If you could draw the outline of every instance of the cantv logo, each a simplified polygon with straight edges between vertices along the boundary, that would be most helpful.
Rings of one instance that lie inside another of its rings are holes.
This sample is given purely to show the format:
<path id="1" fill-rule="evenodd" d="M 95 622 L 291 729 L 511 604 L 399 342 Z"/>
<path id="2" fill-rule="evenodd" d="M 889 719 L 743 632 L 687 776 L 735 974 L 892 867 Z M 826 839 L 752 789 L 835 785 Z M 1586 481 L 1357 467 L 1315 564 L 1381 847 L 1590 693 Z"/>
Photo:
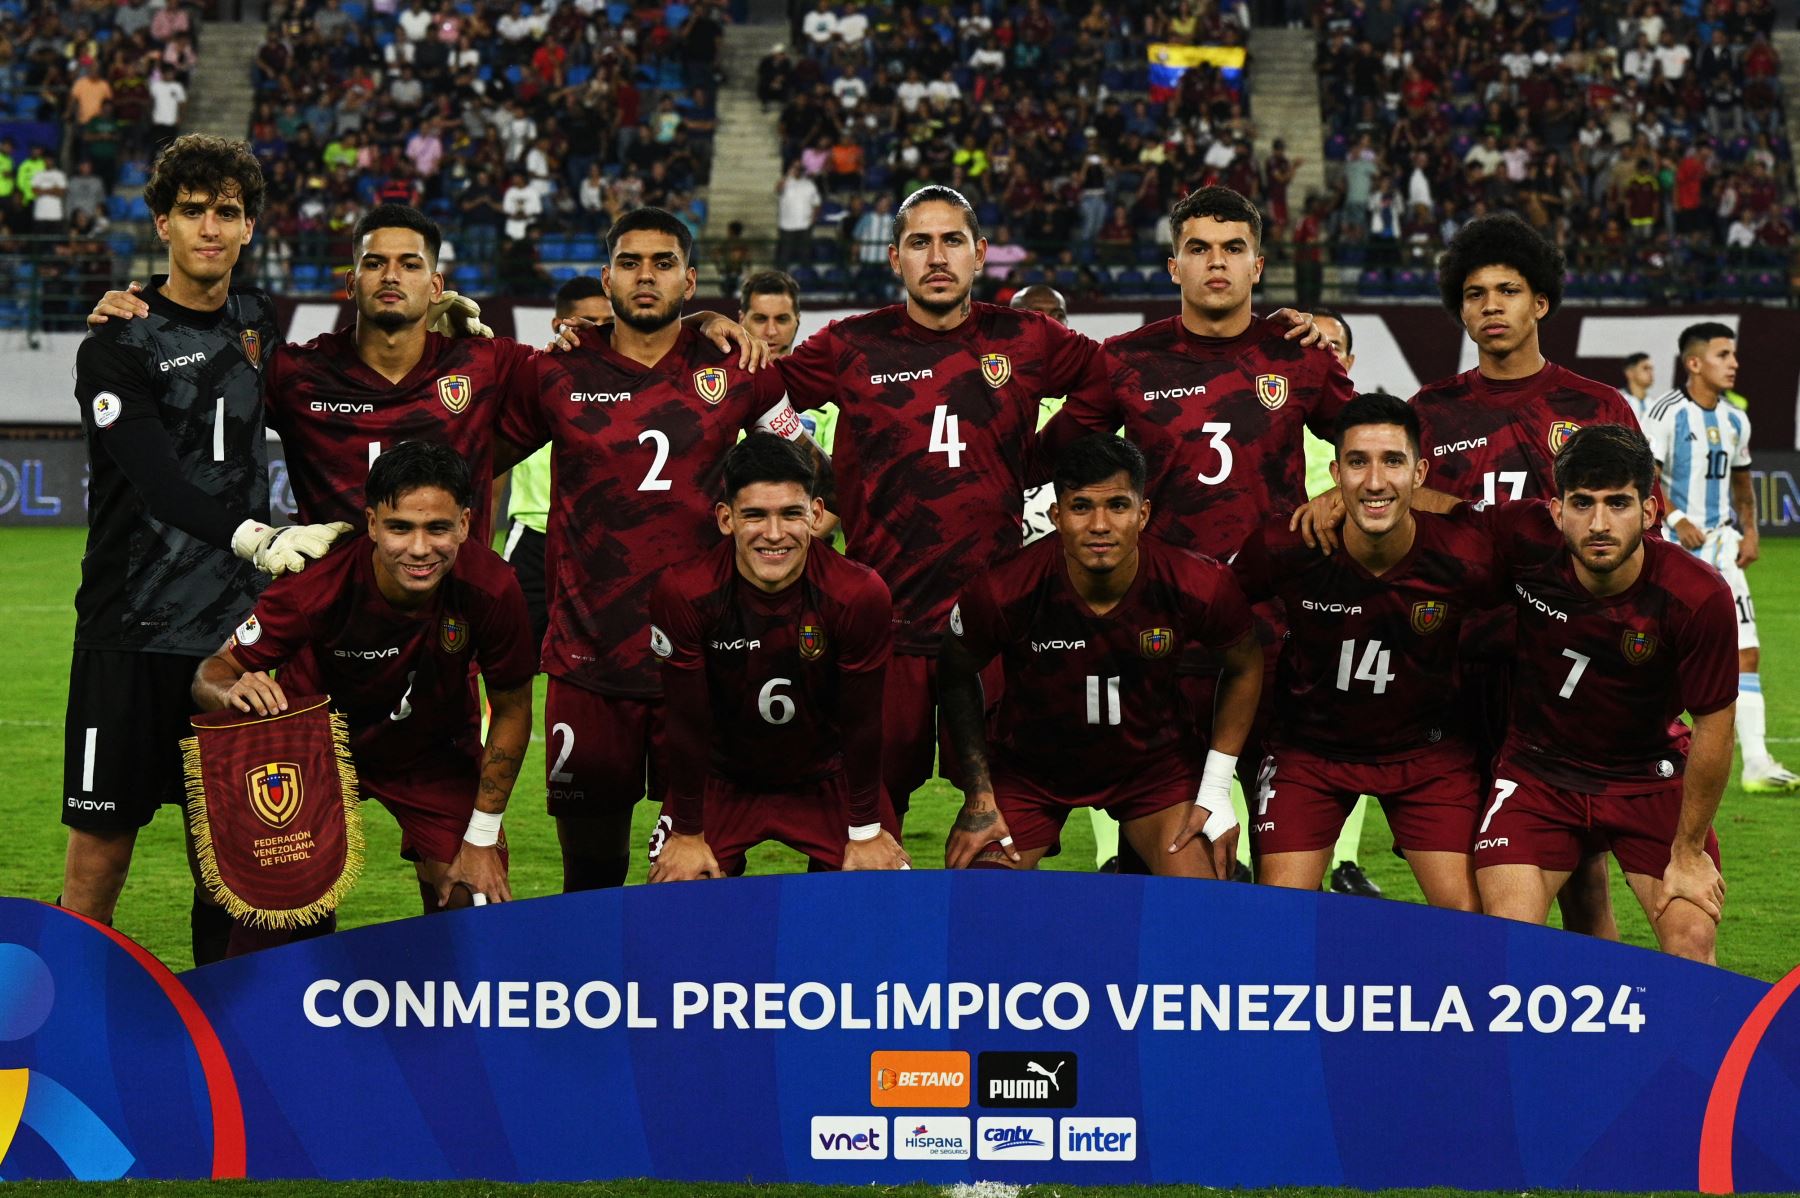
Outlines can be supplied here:
<path id="1" fill-rule="evenodd" d="M 977 1123 L 977 1157 L 984 1160 L 1049 1160 L 1053 1158 L 1055 1137 L 1053 1121 L 1047 1118 L 982 1118 Z"/>
<path id="2" fill-rule="evenodd" d="M 856 1160 L 887 1159 L 887 1120 L 879 1117 L 859 1116 L 843 1117 L 813 1116 L 810 1123 L 812 1159 L 829 1160 Z"/>

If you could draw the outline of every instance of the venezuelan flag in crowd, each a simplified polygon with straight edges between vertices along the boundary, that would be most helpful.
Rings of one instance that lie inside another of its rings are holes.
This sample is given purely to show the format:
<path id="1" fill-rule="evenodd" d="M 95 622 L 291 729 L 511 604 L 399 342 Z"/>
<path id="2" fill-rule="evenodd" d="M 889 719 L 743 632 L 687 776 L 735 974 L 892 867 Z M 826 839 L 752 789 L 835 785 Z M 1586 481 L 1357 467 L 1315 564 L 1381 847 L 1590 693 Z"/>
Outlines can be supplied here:
<path id="1" fill-rule="evenodd" d="M 1183 76 L 1187 70 L 1202 66 L 1215 67 L 1234 90 L 1240 87 L 1246 59 L 1246 48 L 1239 46 L 1152 43 L 1148 49 L 1150 99 L 1154 102 L 1163 102 L 1171 98 L 1180 87 Z"/>

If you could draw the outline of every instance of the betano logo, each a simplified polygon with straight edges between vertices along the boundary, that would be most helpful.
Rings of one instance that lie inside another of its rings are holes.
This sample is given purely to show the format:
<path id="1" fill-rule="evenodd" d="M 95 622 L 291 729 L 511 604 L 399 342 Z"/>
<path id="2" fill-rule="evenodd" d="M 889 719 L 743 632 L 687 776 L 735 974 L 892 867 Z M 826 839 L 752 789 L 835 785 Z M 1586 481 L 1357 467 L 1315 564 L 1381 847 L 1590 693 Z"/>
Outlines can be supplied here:
<path id="1" fill-rule="evenodd" d="M 963 1108 L 970 1104 L 970 1058 L 967 1052 L 933 1051 L 878 1051 L 871 1054 L 870 1079 L 870 1101 L 875 1107 L 944 1108 Z"/>

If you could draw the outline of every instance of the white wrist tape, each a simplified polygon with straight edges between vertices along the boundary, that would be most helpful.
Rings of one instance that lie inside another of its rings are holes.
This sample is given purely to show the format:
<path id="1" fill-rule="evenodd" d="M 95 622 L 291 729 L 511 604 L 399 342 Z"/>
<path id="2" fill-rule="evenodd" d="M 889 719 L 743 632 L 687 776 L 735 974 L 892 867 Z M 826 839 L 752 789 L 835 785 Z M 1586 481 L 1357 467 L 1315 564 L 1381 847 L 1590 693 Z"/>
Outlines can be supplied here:
<path id="1" fill-rule="evenodd" d="M 1687 515 L 1683 510 L 1670 508 L 1665 515 L 1665 522 L 1671 528 L 1675 528 L 1681 523 L 1689 519 Z"/>
<path id="2" fill-rule="evenodd" d="M 1202 834 L 1210 841 L 1215 841 L 1238 826 L 1230 795 L 1231 783 L 1235 773 L 1237 757 L 1209 749 L 1195 803 L 1209 811 L 1209 817 L 1202 829 Z"/>
<path id="3" fill-rule="evenodd" d="M 504 817 L 502 813 L 489 813 L 478 810 L 472 812 L 463 840 L 477 847 L 493 847 L 497 842 Z"/>
<path id="4" fill-rule="evenodd" d="M 873 823 L 857 826 L 850 826 L 848 830 L 848 836 L 851 841 L 859 842 L 872 840 L 878 836 L 882 830 L 880 823 Z"/>

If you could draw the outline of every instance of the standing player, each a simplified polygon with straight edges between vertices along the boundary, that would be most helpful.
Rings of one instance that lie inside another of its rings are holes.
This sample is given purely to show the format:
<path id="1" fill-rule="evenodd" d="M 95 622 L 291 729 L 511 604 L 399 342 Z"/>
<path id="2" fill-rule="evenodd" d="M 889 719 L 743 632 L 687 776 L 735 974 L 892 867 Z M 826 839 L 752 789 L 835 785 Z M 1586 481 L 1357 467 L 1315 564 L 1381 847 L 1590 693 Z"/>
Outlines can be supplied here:
<path id="1" fill-rule="evenodd" d="M 1669 535 L 1720 572 L 1731 589 L 1736 608 L 1739 664 L 1736 733 L 1743 755 L 1742 787 L 1751 793 L 1789 793 L 1800 789 L 1800 778 L 1773 759 L 1767 748 L 1757 625 L 1745 570 L 1759 558 L 1759 537 L 1749 467 L 1750 422 L 1745 412 L 1722 400 L 1736 380 L 1735 332 L 1723 323 L 1709 322 L 1692 325 L 1681 333 L 1679 351 L 1687 374 L 1685 386 L 1675 388 L 1653 405 L 1644 429 L 1657 462 L 1669 508 L 1665 521 Z"/>
<path id="2" fill-rule="evenodd" d="M 1626 385 L 1619 391 L 1642 427 L 1646 425 L 1650 409 L 1658 397 L 1651 392 L 1655 382 L 1654 361 L 1648 353 L 1636 352 L 1624 359 L 1623 374 Z"/>
<path id="3" fill-rule="evenodd" d="M 649 599 L 660 575 L 717 546 L 713 501 L 721 492 L 720 462 L 741 431 L 761 427 L 794 441 L 805 435 L 774 370 L 751 374 L 721 361 L 715 348 L 678 318 L 696 283 L 690 231 L 661 208 L 643 207 L 618 220 L 608 234 L 609 262 L 601 277 L 614 309 L 614 324 L 581 331 L 582 347 L 571 354 L 540 355 L 530 398 L 508 408 L 501 418 L 502 458 L 511 461 L 550 441 L 555 479 L 548 529 L 550 617 L 543 664 L 550 677 L 546 706 L 548 801 L 563 851 L 565 891 L 622 885 L 628 869 L 632 806 L 647 792 L 660 804 L 664 794 L 662 685 L 650 647 Z"/>
<path id="4" fill-rule="evenodd" d="M 808 855 L 815 869 L 899 869 L 910 863 L 895 837 L 897 822 L 881 791 L 880 749 L 884 676 L 892 645 L 891 606 L 885 586 L 873 572 L 831 551 L 810 551 L 824 503 L 816 494 L 814 464 L 803 449 L 769 433 L 753 433 L 725 455 L 723 500 L 716 507 L 719 530 L 730 538 L 701 557 L 663 575 L 652 600 L 651 649 L 662 661 L 669 757 L 669 799 L 652 840 L 650 882 L 741 875 L 749 847 L 776 840 Z"/>
<path id="5" fill-rule="evenodd" d="M 158 155 L 144 193 L 159 235 L 168 245 L 168 275 L 152 283 L 143 320 L 102 329 L 83 342 L 77 355 L 75 387 L 90 456 L 89 533 L 75 605 L 77 618 L 65 729 L 63 823 L 70 828 L 61 902 L 70 909 L 109 924 L 130 866 L 135 838 L 161 804 L 183 801 L 181 739 L 188 734 L 188 679 L 256 597 L 259 570 L 274 574 L 301 569 L 348 526 L 269 527 L 267 463 L 261 394 L 260 349 L 275 336 L 274 311 L 266 296 L 230 288 L 231 271 L 251 237 L 266 194 L 260 167 L 243 144 L 200 134 L 177 138 Z M 223 955 L 231 921 L 196 890 L 193 921 L 195 961 L 202 965 Z"/>
<path id="6" fill-rule="evenodd" d="M 1227 567 L 1142 533 L 1150 516 L 1144 458 L 1132 444 L 1108 433 L 1082 438 L 1065 449 L 1055 465 L 1055 536 L 968 581 L 951 613 L 941 661 L 943 713 L 958 755 L 966 798 L 946 845 L 946 866 L 957 869 L 974 863 L 1031 868 L 1059 848 L 1060 831 L 1071 809 L 1097 806 L 1117 816 L 1124 836 L 1154 873 L 1229 879 L 1235 866 L 1238 827 L 1230 799 L 1230 780 L 1256 711 L 1263 670 L 1249 611 Z M 1182 720 L 1177 663 L 1189 644 L 1221 654 L 1224 664 L 1208 750 L 1201 768 L 1195 734 Z M 1005 683 L 996 713 L 991 761 L 980 670 L 998 656 Z"/>
<path id="7" fill-rule="evenodd" d="M 541 646 L 548 627 L 546 586 L 548 578 L 545 556 L 546 531 L 551 491 L 551 449 L 546 445 L 495 479 L 496 492 L 504 481 L 508 486 L 508 527 L 503 555 L 520 582 L 530 615 L 534 644 Z M 588 275 L 566 281 L 556 294 L 553 330 L 559 330 L 567 320 L 582 320 L 599 325 L 612 321 L 612 306 L 599 279 Z"/>
<path id="8" fill-rule="evenodd" d="M 1098 344 L 1034 313 L 975 302 L 970 289 L 984 267 L 986 245 L 969 202 L 952 188 L 932 184 L 913 193 L 896 211 L 888 260 L 907 291 L 906 302 L 833 323 L 810 336 L 779 364 L 794 398 L 808 409 L 835 402 L 839 415 L 832 463 L 849 556 L 877 571 L 893 592 L 896 652 L 887 675 L 883 753 L 887 792 L 902 818 L 913 791 L 931 775 L 940 738 L 935 727 L 937 660 L 944 624 L 957 591 L 977 570 L 1019 552 L 1023 493 L 1031 467 L 1040 396 L 1084 393 L 1097 405 L 1112 387 Z"/>
<path id="9" fill-rule="evenodd" d="M 402 830 L 402 856 L 414 862 L 425 912 L 441 910 L 458 884 L 494 903 L 510 899 L 502 818 L 530 739 L 535 658 L 522 592 L 502 560 L 482 543 L 469 540 L 472 503 L 479 497 L 466 462 L 449 445 L 410 440 L 383 454 L 370 469 L 365 488 L 365 520 L 370 544 L 346 545 L 304 574 L 270 586 L 224 646 L 201 664 L 192 681 L 194 699 L 204 711 L 225 709 L 268 716 L 287 709 L 287 694 L 328 694 L 347 719 L 360 789 L 392 812 Z M 472 662 L 484 677 L 491 710 L 485 748 L 480 737 L 480 710 L 468 681 Z"/>
<path id="10" fill-rule="evenodd" d="M 1484 784 L 1472 746 L 1456 722 L 1458 633 L 1468 614 L 1499 602 L 1486 535 L 1453 517 L 1411 511 L 1411 499 L 1428 472 L 1418 450 L 1416 414 L 1397 397 L 1371 394 L 1354 399 L 1342 416 L 1332 471 L 1348 513 L 1341 545 L 1327 558 L 1310 549 L 1282 516 L 1251 535 L 1232 566 L 1249 600 L 1281 599 L 1290 628 L 1279 661 L 1274 718 L 1250 822 L 1259 882 L 1318 890 L 1345 817 L 1369 793 L 1380 797 L 1399 847 L 1431 905 L 1471 911 L 1480 909 L 1469 855 Z"/>
<path id="11" fill-rule="evenodd" d="M 1553 898 L 1586 854 L 1613 852 L 1665 951 L 1712 964 L 1724 893 L 1713 822 L 1730 770 L 1735 689 L 1734 616 L 1730 590 L 1714 571 L 1669 541 L 1644 536 L 1658 518 L 1653 455 L 1637 430 L 1604 423 L 1573 434 L 1556 461 L 1558 493 L 1552 501 L 1503 505 L 1486 519 L 1515 592 L 1519 645 L 1506 738 L 1495 764 L 1492 797 L 1478 828 L 1474 851 L 1483 908 L 1491 914 L 1542 924 Z M 1692 718 L 1692 731 L 1678 719 L 1685 710 Z"/>

